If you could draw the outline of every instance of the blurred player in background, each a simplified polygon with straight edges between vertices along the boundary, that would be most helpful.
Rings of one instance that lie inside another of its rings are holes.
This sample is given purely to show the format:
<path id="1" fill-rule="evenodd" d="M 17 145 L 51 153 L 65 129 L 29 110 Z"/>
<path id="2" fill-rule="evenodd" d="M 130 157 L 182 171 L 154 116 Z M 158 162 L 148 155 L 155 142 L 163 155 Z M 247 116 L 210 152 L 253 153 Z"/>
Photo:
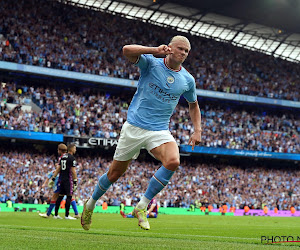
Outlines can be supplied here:
<path id="1" fill-rule="evenodd" d="M 48 209 L 46 214 L 44 213 L 39 213 L 39 217 L 40 216 L 44 218 L 49 218 L 54 207 L 55 207 L 55 203 L 58 197 L 60 189 L 60 186 L 59 177 L 57 176 L 54 181 L 54 191 L 50 201 L 50 205 Z M 57 149 L 58 155 L 59 156 L 58 161 L 59 161 L 62 155 L 67 152 L 67 147 L 65 144 L 61 143 L 62 144 L 59 144 Z M 51 180 L 54 173 L 54 171 L 52 171 L 47 174 L 47 178 L 43 184 L 42 187 L 44 188 L 48 185 L 50 178 Z M 55 164 L 56 168 L 58 165 L 59 164 Z"/>
<path id="2" fill-rule="evenodd" d="M 82 227 L 86 230 L 90 229 L 92 214 L 97 201 L 119 177 L 123 175 L 132 159 L 137 159 L 141 148 L 146 148 L 151 155 L 162 162 L 163 166 L 159 168 L 151 179 L 148 187 L 144 195 L 133 211 L 133 215 L 138 219 L 138 224 L 142 229 L 149 230 L 150 226 L 147 217 L 147 207 L 150 202 L 168 183 L 180 163 L 179 152 L 178 145 L 169 130 L 169 126 L 170 118 L 182 94 L 189 104 L 189 111 L 194 128 L 194 130 L 190 138 L 189 143 L 193 150 L 195 145 L 199 144 L 201 140 L 201 115 L 197 100 L 195 80 L 182 65 L 188 55 L 191 48 L 189 40 L 183 36 L 176 36 L 171 39 L 169 45 L 161 45 L 158 47 L 149 47 L 138 45 L 127 45 L 123 47 L 123 54 L 131 62 L 136 64 L 140 69 L 140 77 L 138 87 L 129 107 L 127 117 L 127 121 L 123 125 L 117 147 L 114 155 L 114 159 L 107 173 L 101 176 L 92 196 L 85 202 L 81 220 Z M 163 56 L 166 58 L 156 58 L 155 56 Z"/>
<path id="3" fill-rule="evenodd" d="M 155 198 L 153 198 L 150 202 L 147 207 L 147 218 L 157 218 L 158 212 L 158 206 L 157 202 Z M 123 218 L 134 218 L 134 216 L 130 213 L 126 215 L 124 211 L 124 209 L 123 211 L 121 208 L 120 213 Z"/>
<path id="4" fill-rule="evenodd" d="M 53 175 L 52 182 L 54 182 L 54 180 L 59 173 L 60 175 L 60 187 L 59 196 L 56 201 L 55 208 L 55 214 L 54 218 L 57 219 L 62 219 L 58 214 L 58 209 L 59 211 L 60 204 L 63 199 L 65 194 L 67 196 L 65 208 L 65 219 L 70 219 L 72 220 L 77 218 L 75 218 L 70 216 L 69 213 L 70 205 L 73 193 L 76 191 L 77 187 L 77 182 L 76 165 L 76 161 L 74 155 L 76 152 L 76 145 L 74 144 L 70 144 L 67 148 L 68 152 L 61 157 L 59 161 L 59 165 L 54 174 Z"/>
<path id="5" fill-rule="evenodd" d="M 60 180 L 59 176 L 56 176 L 53 181 L 52 178 L 55 171 L 52 171 L 47 174 L 47 178 L 43 184 L 42 187 L 44 188 L 48 186 L 48 184 L 50 188 L 54 188 L 53 194 L 50 201 L 50 205 L 47 211 L 47 213 L 39 213 L 39 217 L 40 216 L 44 218 L 48 218 L 50 217 L 52 212 L 55 207 L 55 205 L 56 201 L 59 196 L 60 188 Z M 63 154 L 67 153 L 67 146 L 64 144 L 62 143 L 58 145 L 58 156 L 59 154 L 58 163 Z M 74 211 L 75 215 L 74 217 L 78 219 L 80 217 L 78 211 L 75 199 L 73 198 L 71 202 L 72 207 Z M 56 167 L 59 167 L 59 165 L 57 162 Z"/>

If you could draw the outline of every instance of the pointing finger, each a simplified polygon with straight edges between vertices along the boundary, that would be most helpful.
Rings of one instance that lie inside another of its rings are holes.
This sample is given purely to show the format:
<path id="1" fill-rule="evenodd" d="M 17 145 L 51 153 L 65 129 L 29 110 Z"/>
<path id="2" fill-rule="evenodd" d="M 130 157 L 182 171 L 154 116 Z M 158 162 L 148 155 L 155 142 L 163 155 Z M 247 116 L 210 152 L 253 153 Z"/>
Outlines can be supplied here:
<path id="1" fill-rule="evenodd" d="M 192 152 L 194 149 L 195 145 L 195 141 L 192 141 Z"/>

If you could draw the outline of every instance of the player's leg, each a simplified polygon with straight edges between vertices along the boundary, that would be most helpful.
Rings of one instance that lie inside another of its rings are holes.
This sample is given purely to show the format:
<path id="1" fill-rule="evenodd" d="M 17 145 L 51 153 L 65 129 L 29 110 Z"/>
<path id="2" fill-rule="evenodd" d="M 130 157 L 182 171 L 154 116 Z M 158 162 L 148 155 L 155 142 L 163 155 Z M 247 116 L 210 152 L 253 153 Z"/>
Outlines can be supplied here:
<path id="1" fill-rule="evenodd" d="M 83 212 L 81 218 L 81 222 L 82 226 L 85 230 L 89 230 L 90 227 L 92 214 L 96 204 L 97 200 L 106 192 L 113 182 L 115 182 L 126 170 L 131 160 L 123 161 L 121 161 L 113 160 L 108 172 L 103 175 L 99 178 L 98 184 L 96 186 L 93 194 L 91 198 L 84 203 L 84 207 Z"/>
<path id="2" fill-rule="evenodd" d="M 52 212 L 55 207 L 56 201 L 59 195 L 60 190 L 60 186 L 58 185 L 56 185 L 56 187 L 52 196 L 50 200 L 50 205 L 48 209 L 46 214 L 42 213 L 44 214 L 40 213 L 39 215 L 44 218 L 49 218 Z"/>
<path id="3" fill-rule="evenodd" d="M 64 198 L 64 194 L 61 194 L 60 192 L 58 199 L 56 200 L 55 209 L 55 214 L 54 218 L 57 219 L 62 219 L 58 214 L 59 209 L 61 202 L 63 199 Z"/>
<path id="4" fill-rule="evenodd" d="M 60 189 L 59 195 L 56 201 L 55 208 L 55 214 L 54 219 L 62 219 L 58 214 L 59 209 L 62 199 L 63 201 L 64 195 L 68 193 L 68 189 L 67 188 L 68 184 L 66 182 L 62 182 L 61 184 L 60 182 L 60 187 L 59 191 Z"/>
<path id="5" fill-rule="evenodd" d="M 120 213 L 123 218 L 126 218 L 126 216 L 125 212 L 121 210 Z"/>
<path id="6" fill-rule="evenodd" d="M 74 211 L 75 216 L 74 217 L 78 219 L 79 217 L 79 215 L 76 202 L 74 198 L 72 198 L 71 203 L 71 205 Z"/>
<path id="7" fill-rule="evenodd" d="M 65 219 L 77 220 L 76 219 L 76 218 L 69 216 L 69 212 L 72 198 L 73 192 L 73 182 L 71 181 L 67 181 L 65 187 L 67 196 L 65 208 Z"/>
<path id="8" fill-rule="evenodd" d="M 51 214 L 53 209 L 54 209 L 56 201 L 58 197 L 58 196 L 59 195 L 54 193 L 51 198 L 50 200 L 50 204 L 48 208 L 46 213 L 39 213 L 39 217 L 40 216 L 44 218 L 49 218 Z"/>
<path id="9" fill-rule="evenodd" d="M 144 142 L 144 135 L 142 129 L 136 127 L 131 125 L 127 122 L 125 122 L 122 128 L 120 136 L 116 150 L 114 155 L 114 159 L 109 169 L 109 171 L 100 177 L 98 183 L 95 188 L 93 195 L 84 203 L 84 207 L 83 212 L 81 218 L 81 222 L 82 226 L 85 230 L 89 230 L 91 224 L 91 220 L 92 214 L 96 204 L 97 200 L 106 192 L 113 182 L 117 181 L 121 175 L 125 172 L 131 160 L 132 159 L 136 159 Z"/>
<path id="10" fill-rule="evenodd" d="M 141 200 L 138 205 L 138 208 L 142 207 L 146 207 L 154 196 L 160 192 L 168 183 L 175 171 L 178 167 L 180 163 L 179 156 L 179 150 L 176 142 L 169 142 L 161 145 L 151 150 L 151 152 L 155 157 L 157 159 L 161 161 L 163 165 L 158 169 L 151 179 L 148 187 L 144 196 L 148 199 L 146 204 Z"/>
<path id="11" fill-rule="evenodd" d="M 116 150 L 113 159 L 114 159 L 110 167 L 108 172 L 101 176 L 97 185 L 96 186 L 93 194 L 86 204 L 87 209 L 91 210 L 95 208 L 96 201 L 105 193 L 112 183 L 118 180 L 121 175 L 125 172 L 128 166 L 131 159 L 136 159 L 138 156 L 145 139 L 144 136 L 145 130 L 139 128 L 131 125 L 126 121 L 123 126 L 121 131 L 120 136 Z"/>
<path id="12" fill-rule="evenodd" d="M 113 182 L 117 181 L 121 175 L 125 172 L 131 160 L 124 161 L 120 161 L 114 160 L 113 161 L 107 173 L 106 173 L 100 177 L 98 183 L 95 188 L 94 192 L 92 196 L 88 201 L 86 205 L 87 209 L 92 210 L 95 208 L 95 205 L 98 199 L 106 192 Z"/>
<path id="13" fill-rule="evenodd" d="M 121 216 L 124 218 L 134 218 L 134 215 L 133 217 L 132 213 L 130 213 L 126 215 L 124 212 L 125 211 L 120 211 Z"/>
<path id="14" fill-rule="evenodd" d="M 133 212 L 133 215 L 139 219 L 139 226 L 144 229 L 151 229 L 146 215 L 146 210 L 148 205 L 155 195 L 159 193 L 168 183 L 175 171 L 178 167 L 180 163 L 179 158 L 179 152 L 178 147 L 175 141 L 170 141 L 152 149 L 150 152 L 156 159 L 160 160 L 163 164 L 156 172 L 150 181 L 147 189 L 144 195 L 139 202 Z"/>
<path id="15" fill-rule="evenodd" d="M 68 195 L 67 196 L 65 210 L 65 219 L 77 220 L 76 219 L 76 218 L 69 216 L 69 211 L 71 203 L 72 195 L 70 194 Z"/>
<path id="16" fill-rule="evenodd" d="M 108 189 L 112 183 L 118 180 L 121 175 L 125 172 L 131 159 L 136 159 L 138 155 L 143 142 L 141 139 L 143 139 L 142 132 L 139 137 L 137 130 L 142 130 L 131 125 L 126 121 L 123 126 L 121 131 L 120 136 L 116 150 L 113 159 L 114 159 L 109 169 L 109 171 L 100 177 L 97 185 L 96 186 L 93 194 L 87 202 L 86 206 L 88 210 L 94 210 L 96 202 Z"/>
<path id="17" fill-rule="evenodd" d="M 71 195 L 67 195 L 66 203 L 65 210 L 65 216 L 68 217 L 69 216 L 69 212 L 72 196 Z"/>
<path id="18" fill-rule="evenodd" d="M 53 193 L 52 197 L 51 198 L 50 205 L 47 211 L 47 216 L 50 216 L 52 212 L 52 211 L 55 207 L 56 201 L 58 199 L 59 195 L 59 193 Z"/>

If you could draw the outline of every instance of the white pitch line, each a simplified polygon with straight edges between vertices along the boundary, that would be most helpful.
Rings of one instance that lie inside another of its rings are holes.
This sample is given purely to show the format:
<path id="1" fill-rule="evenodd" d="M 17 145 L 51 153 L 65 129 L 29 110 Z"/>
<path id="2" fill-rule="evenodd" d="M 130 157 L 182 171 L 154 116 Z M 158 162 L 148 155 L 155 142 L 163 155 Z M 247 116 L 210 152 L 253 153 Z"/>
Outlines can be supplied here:
<path id="1" fill-rule="evenodd" d="M 257 241 L 261 240 L 257 238 L 234 237 L 227 236 L 207 235 L 179 234 L 166 233 L 148 232 L 138 232 L 122 231 L 107 229 L 92 229 L 91 232 L 103 232 L 120 233 L 124 233 L 125 235 L 120 235 L 125 237 L 127 233 L 128 234 L 141 234 L 146 235 L 145 233 L 157 235 L 179 236 L 185 237 L 189 237 L 208 238 L 217 238 L 228 239 L 232 239 L 237 240 L 235 239 L 246 240 L 259 240 Z M 33 229 L 31 228 L 42 229 L 49 229 L 49 227 L 36 227 L 28 226 L 20 225 L 22 226 L 9 225 L 5 224 L 7 225 L 1 225 L 1 227 L 11 228 L 14 229 L 22 228 L 26 228 Z M 55 228 L 58 230 L 69 230 L 70 232 L 75 231 L 80 231 L 84 232 L 84 230 L 79 228 Z"/>

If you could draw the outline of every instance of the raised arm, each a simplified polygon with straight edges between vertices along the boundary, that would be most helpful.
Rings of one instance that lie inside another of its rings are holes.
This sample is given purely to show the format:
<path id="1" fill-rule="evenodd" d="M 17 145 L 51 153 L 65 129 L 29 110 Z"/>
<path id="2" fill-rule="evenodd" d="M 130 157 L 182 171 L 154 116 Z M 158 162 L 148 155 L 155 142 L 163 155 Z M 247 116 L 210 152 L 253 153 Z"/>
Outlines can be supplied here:
<path id="1" fill-rule="evenodd" d="M 191 136 L 189 140 L 189 145 L 192 145 L 192 150 L 194 150 L 194 146 L 199 144 L 201 141 L 201 134 L 202 130 L 201 125 L 201 116 L 200 109 L 198 103 L 198 101 L 194 102 L 196 103 L 189 103 L 189 111 L 190 115 L 194 128 L 194 132 Z"/>
<path id="2" fill-rule="evenodd" d="M 123 55 L 128 58 L 129 61 L 133 63 L 135 63 L 140 55 L 145 54 L 152 54 L 155 56 L 163 56 L 167 55 L 171 53 L 171 48 L 166 45 L 161 45 L 158 47 L 150 47 L 139 45 L 125 45 L 123 48 Z"/>

